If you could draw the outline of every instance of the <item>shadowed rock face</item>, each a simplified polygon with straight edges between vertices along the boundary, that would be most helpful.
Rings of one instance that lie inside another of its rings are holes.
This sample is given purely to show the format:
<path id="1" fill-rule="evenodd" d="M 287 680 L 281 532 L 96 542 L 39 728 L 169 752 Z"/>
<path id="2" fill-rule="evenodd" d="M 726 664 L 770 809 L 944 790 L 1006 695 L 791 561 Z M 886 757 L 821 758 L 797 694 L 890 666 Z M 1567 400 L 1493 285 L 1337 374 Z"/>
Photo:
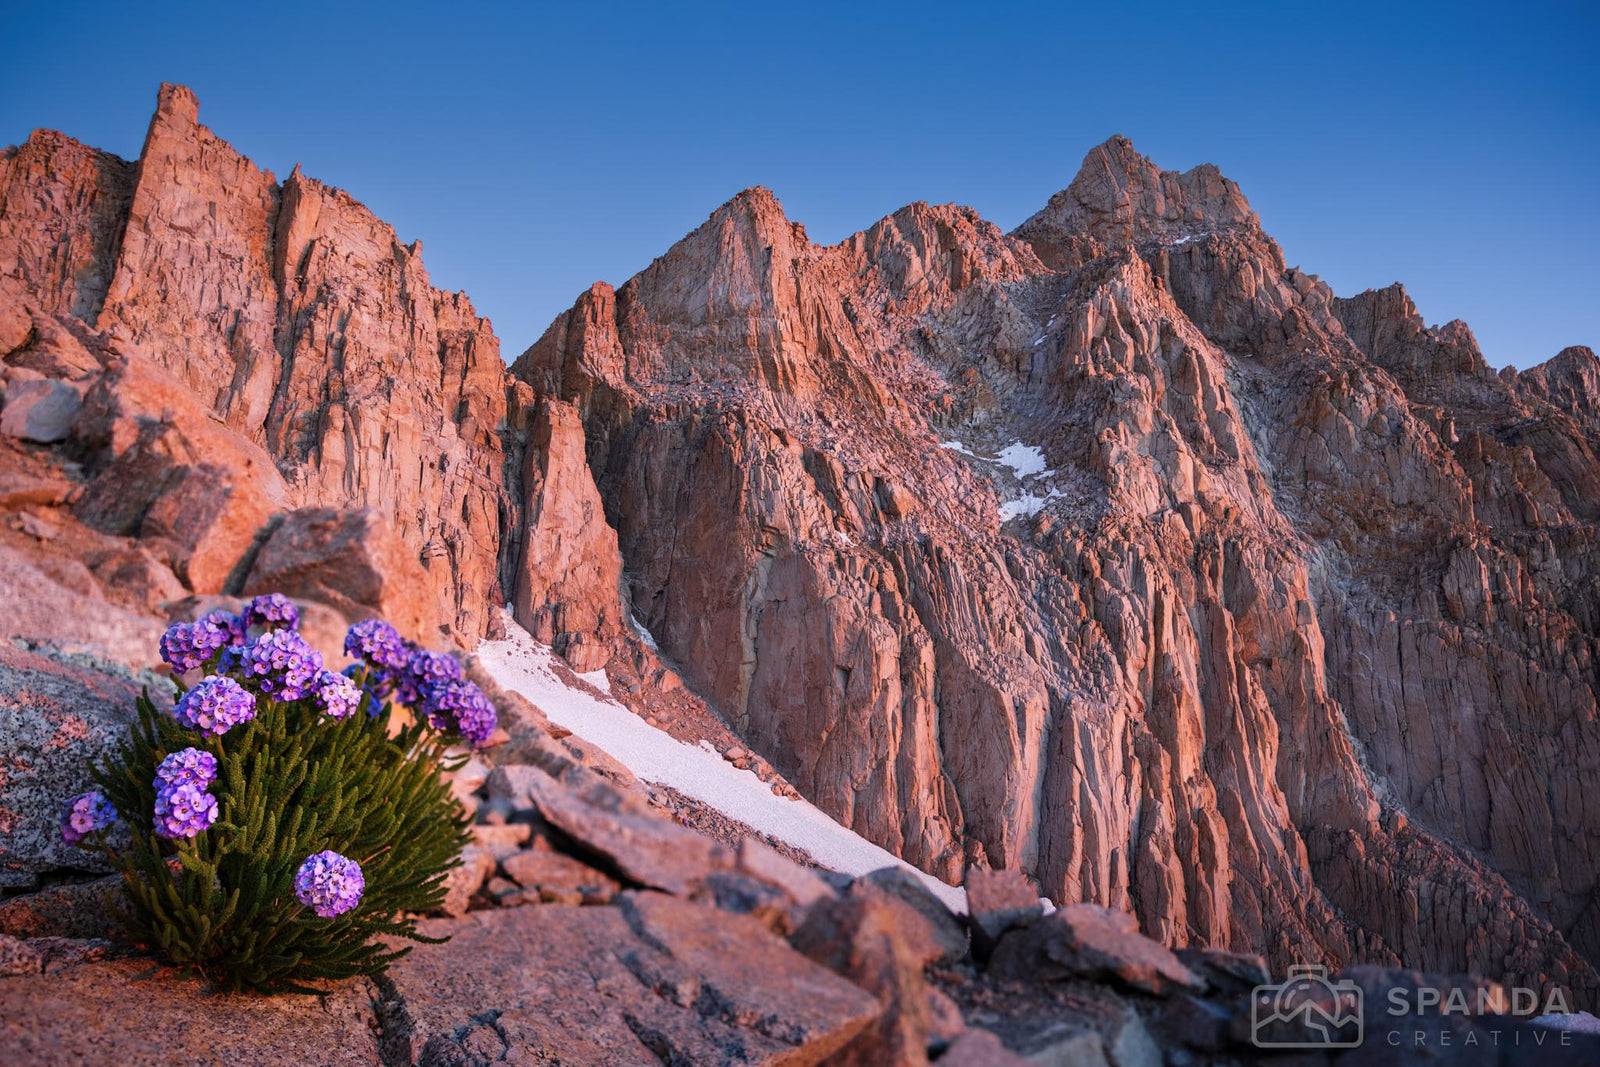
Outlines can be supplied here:
<path id="1" fill-rule="evenodd" d="M 1010 236 L 959 206 L 910 205 L 834 247 L 814 246 L 765 189 L 746 190 L 620 290 L 596 284 L 505 372 L 494 335 L 462 295 L 434 291 L 412 246 L 345 194 L 295 172 L 281 185 L 203 128 L 188 90 L 166 86 L 137 167 L 44 132 L 0 158 L 0 344 L 9 366 L 79 383 L 88 400 L 74 439 L 98 456 L 78 513 L 109 534 L 155 537 L 194 593 L 244 578 L 282 511 L 372 508 L 423 569 L 415 583 L 459 641 L 476 639 L 500 603 L 585 670 L 629 643 L 628 613 L 642 621 L 687 682 L 808 797 L 868 838 L 953 881 L 968 864 L 1023 869 L 1049 897 L 1128 909 L 1157 941 L 1265 952 L 1274 963 L 1372 961 L 1600 989 L 1600 804 L 1584 786 L 1600 775 L 1598 361 L 1579 347 L 1532 371 L 1491 373 L 1464 324 L 1428 329 L 1400 287 L 1345 299 L 1284 261 L 1236 186 L 1211 167 L 1164 173 L 1119 137 L 1093 150 L 1072 184 Z M 277 468 L 252 478 L 250 529 L 169 530 L 154 505 L 121 515 L 121 483 L 175 484 L 212 463 Z"/>

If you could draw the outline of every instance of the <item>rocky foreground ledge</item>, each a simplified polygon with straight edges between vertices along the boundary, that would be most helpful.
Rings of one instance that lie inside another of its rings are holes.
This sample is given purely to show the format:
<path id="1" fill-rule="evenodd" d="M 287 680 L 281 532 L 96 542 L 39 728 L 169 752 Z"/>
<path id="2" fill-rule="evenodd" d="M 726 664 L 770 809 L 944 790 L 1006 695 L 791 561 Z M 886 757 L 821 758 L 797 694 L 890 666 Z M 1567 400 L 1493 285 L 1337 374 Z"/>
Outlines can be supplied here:
<path id="1" fill-rule="evenodd" d="M 1364 994 L 1366 1041 L 1360 1048 L 1265 1051 L 1252 1044 L 1251 991 L 1270 980 L 1260 958 L 1204 948 L 1173 951 L 1137 933 L 1131 916 L 1086 904 L 1046 913 L 1032 887 L 1017 872 L 968 871 L 969 916 L 956 916 L 902 868 L 853 880 L 811 867 L 734 828 L 712 838 L 662 815 L 646 785 L 474 670 L 500 707 L 505 738 L 454 773 L 456 794 L 477 813 L 476 843 L 466 849 L 442 914 L 423 921 L 422 932 L 448 942 L 418 946 L 385 976 L 330 985 L 321 996 L 228 997 L 120 943 L 107 913 L 119 883 L 72 867 L 37 825 L 52 821 L 54 782 L 117 729 L 130 682 L 35 650 L 1 648 L 5 723 L 54 755 L 23 768 L 11 763 L 0 787 L 8 825 L 3 861 L 15 889 L 27 867 L 31 890 L 0 902 L 0 1043 L 9 1064 L 171 1063 L 455 1065 L 506 1062 L 565 1064 L 1041 1064 L 1122 1067 L 1222 1063 L 1412 1062 L 1570 1064 L 1600 1062 L 1600 1037 L 1502 1016 L 1464 1013 L 1390 1017 L 1389 1007 L 1459 990 L 1474 1007 L 1490 982 L 1371 967 L 1354 968 L 1334 980 Z"/>

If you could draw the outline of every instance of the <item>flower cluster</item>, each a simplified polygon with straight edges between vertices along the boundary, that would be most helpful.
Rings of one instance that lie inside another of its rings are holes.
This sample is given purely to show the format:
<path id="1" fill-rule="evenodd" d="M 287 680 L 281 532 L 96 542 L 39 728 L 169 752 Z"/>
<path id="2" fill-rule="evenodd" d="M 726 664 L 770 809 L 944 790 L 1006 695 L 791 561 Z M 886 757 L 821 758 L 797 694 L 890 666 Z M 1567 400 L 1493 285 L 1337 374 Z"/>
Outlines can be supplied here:
<path id="1" fill-rule="evenodd" d="M 426 713 L 429 723 L 437 729 L 454 728 L 461 737 L 476 746 L 482 746 L 494 731 L 497 724 L 495 708 L 479 687 L 469 681 L 452 681 L 443 684 L 429 687 L 424 696 L 422 710 Z"/>
<path id="2" fill-rule="evenodd" d="M 176 672 L 180 674 L 199 669 L 215 662 L 225 650 L 240 644 L 245 640 L 245 629 L 242 620 L 228 612 L 219 610 L 209 613 L 193 622 L 177 623 L 169 627 L 160 640 L 160 653 L 163 660 Z"/>
<path id="3" fill-rule="evenodd" d="M 363 689 L 347 676 L 324 670 L 319 675 L 313 695 L 314 701 L 323 714 L 335 719 L 343 719 L 354 713 L 359 707 L 364 694 Z"/>
<path id="4" fill-rule="evenodd" d="M 200 785 L 192 781 L 174 785 L 159 785 L 155 801 L 153 821 L 156 834 L 168 838 L 193 838 L 206 829 L 215 821 L 218 811 L 217 801 Z"/>
<path id="5" fill-rule="evenodd" d="M 175 787 L 193 783 L 203 789 L 208 789 L 211 783 L 217 779 L 218 766 L 215 756 L 210 753 L 193 747 L 189 747 L 170 754 L 163 759 L 156 769 L 156 786 L 158 791 L 164 787 Z"/>
<path id="6" fill-rule="evenodd" d="M 117 820 L 117 811 L 100 791 L 90 791 L 78 795 L 70 800 L 62 816 L 61 829 L 63 839 L 67 844 L 76 845 L 88 834 L 103 831 Z"/>
<path id="7" fill-rule="evenodd" d="M 292 602 L 281 593 L 271 593 L 253 597 L 242 615 L 246 626 L 259 627 L 266 629 L 298 629 L 299 611 Z"/>
<path id="8" fill-rule="evenodd" d="M 374 707 L 379 699 L 390 698 L 422 714 L 436 730 L 454 730 L 471 744 L 482 746 L 494 731 L 498 720 L 492 704 L 477 685 L 463 678 L 459 662 L 449 654 L 423 649 L 401 637 L 391 625 L 371 618 L 352 626 L 346 640 L 345 651 L 363 662 L 346 669 L 346 676 L 361 683 L 373 696 Z"/>
<path id="9" fill-rule="evenodd" d="M 289 701 L 299 700 L 312 691 L 324 669 L 323 657 L 293 629 L 270 630 L 246 644 L 238 652 L 236 662 L 228 664 L 262 694 L 278 700 Z"/>
<path id="10" fill-rule="evenodd" d="M 313 909 L 320 918 L 332 918 L 349 911 L 357 906 L 365 888 L 365 880 L 358 863 L 334 851 L 326 850 L 307 858 L 298 869 L 295 879 L 295 894 L 300 903 Z"/>
<path id="11" fill-rule="evenodd" d="M 153 822 L 157 835 L 168 838 L 192 838 L 210 826 L 217 816 L 217 802 L 209 793 L 210 786 L 217 779 L 218 765 L 214 755 L 201 749 L 190 747 L 169 754 L 157 765 L 154 783 L 156 794 Z"/>
<path id="12" fill-rule="evenodd" d="M 255 717 L 255 697 L 232 678 L 222 675 L 209 675 L 182 696 L 173 709 L 174 718 L 182 725 L 212 737 L 221 736 L 234 726 L 250 720 Z"/>
<path id="13" fill-rule="evenodd" d="M 396 671 L 405 668 L 409 655 L 407 644 L 398 632 L 389 623 L 376 619 L 367 619 L 350 626 L 344 645 L 344 651 L 351 657 L 365 661 L 368 666 L 379 672 Z"/>

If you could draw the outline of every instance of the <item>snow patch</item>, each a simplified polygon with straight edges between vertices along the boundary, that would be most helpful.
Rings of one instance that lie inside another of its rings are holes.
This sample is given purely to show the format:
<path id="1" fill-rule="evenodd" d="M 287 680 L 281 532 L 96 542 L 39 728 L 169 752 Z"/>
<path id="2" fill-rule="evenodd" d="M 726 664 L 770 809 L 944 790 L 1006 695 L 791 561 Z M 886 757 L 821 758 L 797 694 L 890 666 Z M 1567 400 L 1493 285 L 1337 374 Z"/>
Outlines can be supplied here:
<path id="1" fill-rule="evenodd" d="M 952 450 L 961 454 L 976 458 L 975 453 L 967 446 L 959 441 L 952 440 L 941 442 L 940 448 Z"/>
<path id="2" fill-rule="evenodd" d="M 647 648 L 656 653 L 660 652 L 659 646 L 647 627 L 630 610 L 629 615 L 629 621 L 636 634 Z M 609 685 L 605 691 L 610 692 Z"/>
<path id="3" fill-rule="evenodd" d="M 1009 501 L 1000 505 L 999 512 L 1003 522 L 1022 517 L 1031 518 L 1037 516 L 1049 501 L 1063 495 L 1059 490 L 1052 488 L 1043 496 L 1031 493 L 1026 494 L 1015 500 Z"/>
<path id="4" fill-rule="evenodd" d="M 552 721 L 611 755 L 644 781 L 666 785 L 808 853 L 821 865 L 855 877 L 889 866 L 904 868 L 915 875 L 954 912 L 965 912 L 965 891 L 917 870 L 844 827 L 806 801 L 780 798 L 754 773 L 733 768 L 705 738 L 695 745 L 685 744 L 649 724 L 616 701 L 563 684 L 553 668 L 553 653 L 523 630 L 507 612 L 505 640 L 482 642 L 477 651 L 481 664 L 499 685 L 529 698 Z"/>
<path id="5" fill-rule="evenodd" d="M 1020 442 L 1016 442 L 999 451 L 996 462 L 1012 468 L 1018 479 L 1024 479 L 1047 472 L 1046 458 L 1040 447 L 1024 445 Z"/>
<path id="6" fill-rule="evenodd" d="M 1600 1019 L 1585 1010 L 1575 1013 L 1541 1015 L 1530 1020 L 1535 1025 L 1555 1029 L 1580 1032 L 1600 1035 Z"/>
<path id="7" fill-rule="evenodd" d="M 609 678 L 603 667 L 594 671 L 583 673 L 577 673 L 576 676 L 599 691 L 609 696 L 613 695 Z"/>

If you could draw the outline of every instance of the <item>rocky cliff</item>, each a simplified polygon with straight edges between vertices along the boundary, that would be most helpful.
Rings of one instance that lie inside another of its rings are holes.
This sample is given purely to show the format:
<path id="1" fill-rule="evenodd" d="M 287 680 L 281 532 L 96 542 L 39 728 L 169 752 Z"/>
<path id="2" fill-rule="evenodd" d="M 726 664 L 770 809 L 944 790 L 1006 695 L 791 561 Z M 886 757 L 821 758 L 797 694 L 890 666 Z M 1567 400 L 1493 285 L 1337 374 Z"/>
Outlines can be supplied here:
<path id="1" fill-rule="evenodd" d="M 514 364 L 519 379 L 576 402 L 588 430 L 591 463 L 620 542 L 633 606 L 692 684 L 803 792 L 856 830 L 946 878 L 972 863 L 1027 870 L 1049 897 L 1127 906 L 1158 939 L 1264 949 L 1274 959 L 1380 960 L 1571 982 L 1593 991 L 1600 815 L 1582 785 L 1600 770 L 1595 621 L 1593 354 L 1577 348 L 1525 375 L 1493 375 L 1462 324 L 1428 330 L 1399 288 L 1342 301 L 1314 277 L 1288 266 L 1235 185 L 1210 167 L 1164 173 L 1116 138 L 1091 152 L 1075 182 L 1009 236 L 962 208 L 913 205 L 834 247 L 812 245 L 765 190 L 746 191 L 620 290 L 595 286 Z"/>
<path id="2" fill-rule="evenodd" d="M 1576 348 L 1531 371 L 1492 373 L 1464 324 L 1428 329 L 1400 287 L 1344 299 L 1285 261 L 1236 186 L 1211 167 L 1164 173 L 1118 137 L 1093 150 L 1072 184 L 1010 235 L 961 207 L 912 204 L 835 246 L 815 246 L 765 189 L 743 192 L 621 289 L 596 284 L 506 371 L 493 333 L 462 296 L 432 289 L 419 254 L 350 197 L 295 172 L 280 184 L 199 125 L 193 95 L 167 86 L 136 166 L 43 131 L 0 158 L 0 333 L 6 366 L 7 476 L 41 485 L 60 544 L 149 561 L 77 577 L 81 592 L 150 612 L 177 595 L 289 580 L 348 614 L 393 594 L 338 586 L 351 546 L 398 543 L 367 569 L 408 589 L 417 631 L 471 644 L 509 600 L 520 622 L 582 668 L 654 669 L 630 616 L 705 702 L 807 796 L 861 834 L 951 881 L 968 866 L 1022 869 L 1051 899 L 1126 908 L 1156 940 L 1265 952 L 1273 962 L 1394 963 L 1600 992 L 1600 807 L 1584 787 L 1600 772 L 1600 560 L 1596 550 L 1600 361 Z"/>
<path id="3" fill-rule="evenodd" d="M 13 325 L 7 348 L 48 347 L 52 318 L 92 338 L 108 359 L 163 372 L 184 385 L 184 394 L 130 416 L 159 423 L 162 410 L 192 409 L 232 430 L 240 449 L 264 456 L 272 504 L 241 525 L 242 545 L 230 545 L 222 574 L 182 575 L 196 592 L 218 592 L 275 509 L 369 507 L 394 529 L 421 570 L 422 631 L 432 635 L 441 624 L 458 642 L 475 642 L 499 598 L 499 548 L 512 505 L 505 495 L 505 381 L 497 338 L 465 297 L 431 287 L 416 244 L 406 245 L 351 196 L 294 172 L 281 184 L 199 123 L 197 102 L 187 88 L 163 85 L 139 162 L 132 166 L 44 130 L 0 160 L 5 212 L 0 227 L 0 269 Z M 137 534 L 149 521 L 147 504 L 124 503 L 113 517 L 92 506 L 85 519 L 110 534 Z M 97 476 L 127 459 L 120 442 L 96 442 L 86 466 Z M 122 496 L 125 478 L 103 483 L 111 495 Z"/>

